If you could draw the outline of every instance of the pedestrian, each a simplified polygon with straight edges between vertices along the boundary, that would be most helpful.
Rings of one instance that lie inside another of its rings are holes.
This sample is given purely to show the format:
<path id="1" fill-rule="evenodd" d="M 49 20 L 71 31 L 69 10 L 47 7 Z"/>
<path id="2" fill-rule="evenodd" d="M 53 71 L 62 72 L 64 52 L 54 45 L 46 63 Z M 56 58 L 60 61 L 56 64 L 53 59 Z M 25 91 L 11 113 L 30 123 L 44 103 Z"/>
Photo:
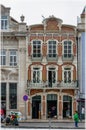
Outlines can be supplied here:
<path id="1" fill-rule="evenodd" d="M 9 114 L 6 118 L 6 125 L 9 125 L 11 120 L 10 121 L 10 116 Z"/>
<path id="2" fill-rule="evenodd" d="M 79 112 L 75 111 L 74 116 L 75 127 L 78 127 L 79 117 L 78 113 Z"/>

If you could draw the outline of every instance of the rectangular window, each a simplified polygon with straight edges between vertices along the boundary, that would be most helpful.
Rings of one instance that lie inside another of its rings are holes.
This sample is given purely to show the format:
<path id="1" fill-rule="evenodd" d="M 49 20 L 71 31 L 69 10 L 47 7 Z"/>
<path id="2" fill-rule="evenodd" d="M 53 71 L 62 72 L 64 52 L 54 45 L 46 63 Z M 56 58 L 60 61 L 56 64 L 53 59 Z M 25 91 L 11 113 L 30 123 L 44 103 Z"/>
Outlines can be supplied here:
<path id="1" fill-rule="evenodd" d="M 33 41 L 33 55 L 34 59 L 36 57 L 41 57 L 41 41 Z"/>
<path id="2" fill-rule="evenodd" d="M 71 83 L 71 69 L 69 68 L 64 68 L 64 82 L 67 83 Z"/>
<path id="3" fill-rule="evenodd" d="M 49 57 L 56 57 L 56 41 L 49 41 L 48 44 L 48 53 Z"/>
<path id="4" fill-rule="evenodd" d="M 17 64 L 17 51 L 15 50 L 11 50 L 10 53 L 10 66 L 16 66 Z"/>
<path id="5" fill-rule="evenodd" d="M 40 83 L 40 71 L 41 73 L 40 68 L 34 68 L 33 71 L 33 83 Z"/>
<path id="6" fill-rule="evenodd" d="M 1 100 L 2 102 L 6 102 L 6 83 L 1 83 Z"/>
<path id="7" fill-rule="evenodd" d="M 1 29 L 3 30 L 7 30 L 8 28 L 8 20 L 7 16 L 1 16 Z"/>
<path id="8" fill-rule="evenodd" d="M 71 58 L 72 54 L 72 45 L 71 41 L 64 41 L 64 57 L 67 58 Z"/>
<path id="9" fill-rule="evenodd" d="M 6 83 L 1 83 L 1 107 L 4 111 L 4 115 L 6 116 Z"/>
<path id="10" fill-rule="evenodd" d="M 1 50 L 0 54 L 1 60 L 0 64 L 2 65 L 6 65 L 6 50 Z"/>
<path id="11" fill-rule="evenodd" d="M 48 73 L 48 83 L 49 87 L 50 87 L 54 86 L 52 85 L 56 83 L 56 69 L 54 68 L 49 68 Z"/>
<path id="12" fill-rule="evenodd" d="M 9 86 L 9 108 L 12 109 L 17 109 L 17 83 L 10 83 Z"/>

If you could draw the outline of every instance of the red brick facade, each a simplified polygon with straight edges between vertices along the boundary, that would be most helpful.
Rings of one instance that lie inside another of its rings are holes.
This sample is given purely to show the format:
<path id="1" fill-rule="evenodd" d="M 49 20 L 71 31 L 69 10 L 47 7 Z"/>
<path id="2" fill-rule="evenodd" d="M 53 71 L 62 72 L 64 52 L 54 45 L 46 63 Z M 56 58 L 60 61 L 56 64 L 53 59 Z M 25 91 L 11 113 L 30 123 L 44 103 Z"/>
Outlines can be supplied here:
<path id="1" fill-rule="evenodd" d="M 35 25 L 30 26 L 30 36 L 28 48 L 28 56 L 31 57 L 33 49 L 32 45 L 32 41 L 35 40 L 41 40 L 42 42 L 42 60 L 37 61 L 31 59 L 31 62 L 28 61 L 29 65 L 28 66 L 28 81 L 30 82 L 32 79 L 33 74 L 32 73 L 32 66 L 41 66 L 42 68 L 42 82 L 46 82 L 48 80 L 47 75 L 48 75 L 48 71 L 47 67 L 50 66 L 54 66 L 57 68 L 56 73 L 58 75 L 56 81 L 58 81 L 60 84 L 63 80 L 63 70 L 64 66 L 70 67 L 70 65 L 73 69 L 72 70 L 72 80 L 75 82 L 77 79 L 77 52 L 76 47 L 77 49 L 75 27 L 70 25 L 66 25 L 62 24 L 62 20 L 60 19 L 58 19 L 52 16 L 48 18 L 43 21 L 43 24 Z M 57 87 L 57 86 L 50 88 L 49 87 L 49 86 L 43 88 L 43 86 L 39 88 L 34 87 L 34 84 L 31 89 L 30 87 L 30 100 L 28 103 L 28 115 L 30 119 L 35 118 L 39 119 L 39 118 L 43 119 L 47 119 L 48 117 L 48 113 L 49 103 L 47 95 L 49 94 L 53 94 L 57 95 L 57 99 L 55 101 L 51 101 L 51 104 L 55 104 L 56 101 L 56 103 L 56 115 L 52 118 L 62 119 L 66 117 L 67 118 L 71 117 L 72 119 L 73 114 L 77 107 L 77 102 L 73 99 L 75 99 L 75 95 L 76 87 L 71 86 L 67 87 L 62 87 L 61 85 Z M 58 59 L 56 60 L 51 61 L 47 60 L 48 48 L 48 40 L 56 40 L 58 44 L 56 49 L 58 53 Z M 62 59 L 63 53 L 63 42 L 64 40 L 68 40 L 72 41 L 73 45 L 72 43 L 73 52 L 72 50 L 73 59 L 71 60 L 64 60 Z M 68 104 L 68 103 L 65 99 L 63 101 L 63 97 L 66 95 L 70 97 L 71 97 L 71 106 L 70 111 L 69 117 L 66 116 L 64 110 L 64 106 L 65 108 Z M 33 101 L 33 97 L 35 97 L 36 96 L 40 96 L 41 98 L 39 103 Z M 33 107 L 34 104 L 37 104 L 39 109 L 40 110 L 36 110 L 36 108 L 37 107 Z M 37 111 L 38 115 L 39 116 L 34 116 L 36 115 L 32 112 L 35 110 Z M 46 61 L 42 61 L 45 57 Z M 30 103 L 32 103 L 32 105 L 31 107 Z M 65 85 L 67 86 L 67 84 Z M 41 107 L 40 105 L 41 103 Z"/>

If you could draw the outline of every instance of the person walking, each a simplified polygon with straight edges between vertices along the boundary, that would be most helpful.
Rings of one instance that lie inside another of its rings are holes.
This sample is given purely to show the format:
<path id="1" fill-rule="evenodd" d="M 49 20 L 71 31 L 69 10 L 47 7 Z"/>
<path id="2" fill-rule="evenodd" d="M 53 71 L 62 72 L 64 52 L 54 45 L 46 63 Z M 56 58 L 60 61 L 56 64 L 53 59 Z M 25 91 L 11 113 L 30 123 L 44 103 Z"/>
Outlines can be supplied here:
<path id="1" fill-rule="evenodd" d="M 9 114 L 6 118 L 6 125 L 9 125 L 11 120 L 10 117 L 10 116 Z"/>
<path id="2" fill-rule="evenodd" d="M 79 112 L 75 111 L 74 116 L 75 127 L 78 127 L 79 118 L 78 113 Z"/>

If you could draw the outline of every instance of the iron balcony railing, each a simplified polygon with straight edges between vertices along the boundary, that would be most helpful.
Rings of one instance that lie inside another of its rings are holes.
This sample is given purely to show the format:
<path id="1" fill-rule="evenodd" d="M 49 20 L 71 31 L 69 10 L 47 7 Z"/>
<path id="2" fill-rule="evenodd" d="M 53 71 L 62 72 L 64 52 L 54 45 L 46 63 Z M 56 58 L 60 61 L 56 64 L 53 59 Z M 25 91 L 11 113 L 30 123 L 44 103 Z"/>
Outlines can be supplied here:
<path id="1" fill-rule="evenodd" d="M 28 81 L 27 87 L 30 88 L 37 88 L 35 89 L 39 88 L 43 89 L 41 88 L 59 88 L 57 89 L 62 88 L 66 88 L 64 89 L 69 88 L 75 88 L 73 89 L 78 88 L 78 81 L 76 80 L 77 81 L 71 81 L 69 84 L 68 82 L 66 83 L 63 81 L 59 82 L 59 81 L 54 82 L 56 83 L 50 83 L 49 81 L 43 82 L 44 81 L 35 82 L 35 83 L 32 81 Z"/>

